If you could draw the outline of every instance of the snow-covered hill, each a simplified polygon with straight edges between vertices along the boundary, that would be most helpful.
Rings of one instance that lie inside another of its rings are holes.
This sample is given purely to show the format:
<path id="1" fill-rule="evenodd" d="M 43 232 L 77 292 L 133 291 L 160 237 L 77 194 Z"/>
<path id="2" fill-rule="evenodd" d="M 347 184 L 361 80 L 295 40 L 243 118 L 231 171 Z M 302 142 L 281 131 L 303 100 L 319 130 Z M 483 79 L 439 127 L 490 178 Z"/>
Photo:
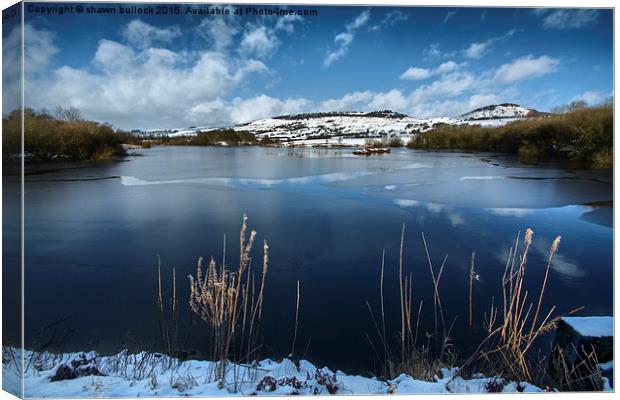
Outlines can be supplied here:
<path id="1" fill-rule="evenodd" d="M 439 123 L 450 123 L 450 119 L 445 117 L 424 119 L 417 119 L 390 111 L 368 113 L 354 112 L 322 113 L 294 115 L 263 119 L 236 126 L 232 129 L 243 131 L 249 131 L 260 137 L 303 139 L 310 139 L 318 137 L 329 137 L 336 136 L 374 138 L 385 136 L 408 136 L 415 133 L 427 131 Z"/>
<path id="2" fill-rule="evenodd" d="M 460 125 L 464 124 L 490 126 L 500 126 L 520 119 L 543 116 L 547 114 L 510 103 L 505 103 L 480 108 L 457 117 L 414 118 L 407 115 L 388 110 L 367 112 L 328 112 L 287 115 L 256 120 L 248 123 L 236 125 L 230 128 L 239 131 L 248 131 L 254 134 L 259 138 L 269 138 L 280 140 L 308 141 L 329 138 L 347 141 L 362 141 L 366 139 L 372 139 L 398 137 L 406 139 L 416 134 L 425 132 L 443 124 Z M 160 131 L 155 134 L 172 137 L 181 136 L 192 136 L 210 129 L 199 127 L 193 127 L 186 129 Z"/>
<path id="3" fill-rule="evenodd" d="M 521 119 L 543 115 L 543 113 L 522 107 L 516 104 L 505 103 L 481 108 L 456 117 L 415 118 L 388 110 L 365 113 L 359 112 L 338 112 L 291 115 L 257 120 L 252 122 L 235 126 L 235 130 L 252 132 L 260 138 L 268 137 L 276 139 L 306 140 L 321 137 L 368 138 L 393 137 L 409 137 L 415 134 L 428 131 L 441 124 L 461 125 L 465 124 L 489 126 L 500 126 Z"/>
<path id="4" fill-rule="evenodd" d="M 466 121 L 498 119 L 504 119 L 525 118 L 532 113 L 536 113 L 536 111 L 522 107 L 519 105 L 511 103 L 505 103 L 503 104 L 486 106 L 461 115 L 458 119 Z"/>

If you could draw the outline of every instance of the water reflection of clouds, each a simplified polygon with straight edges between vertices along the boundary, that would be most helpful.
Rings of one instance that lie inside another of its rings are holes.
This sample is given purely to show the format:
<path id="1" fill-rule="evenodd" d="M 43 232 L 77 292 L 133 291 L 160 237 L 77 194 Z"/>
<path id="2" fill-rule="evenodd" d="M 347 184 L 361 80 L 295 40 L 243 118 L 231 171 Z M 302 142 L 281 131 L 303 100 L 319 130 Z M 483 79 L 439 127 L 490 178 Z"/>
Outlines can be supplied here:
<path id="1" fill-rule="evenodd" d="M 446 213 L 447 220 L 454 226 L 461 225 L 465 223 L 463 216 L 457 212 L 451 207 L 436 203 L 422 202 L 414 200 L 408 199 L 394 199 L 393 203 L 402 208 L 422 207 L 426 210 L 433 213 L 438 214 Z"/>
<path id="2" fill-rule="evenodd" d="M 575 261 L 562 254 L 561 249 L 561 243 L 560 245 L 560 249 L 554 254 L 551 265 L 551 269 L 555 271 L 565 278 L 573 279 L 585 276 L 585 271 L 578 267 Z M 552 242 L 545 238 L 538 238 L 538 240 L 534 240 L 533 243 L 534 249 L 545 258 L 548 256 Z"/>
<path id="3" fill-rule="evenodd" d="M 535 210 L 531 209 L 521 208 L 485 208 L 485 210 L 495 215 L 501 216 L 522 217 L 534 213 Z"/>
<path id="4" fill-rule="evenodd" d="M 585 271 L 578 266 L 576 262 L 567 256 L 562 254 L 561 249 L 554 254 L 551 264 L 551 270 L 559 274 L 562 279 L 569 282 L 585 276 Z M 551 246 L 551 241 L 545 238 L 535 236 L 532 242 L 531 251 L 536 252 L 546 264 Z M 496 259 L 505 265 L 507 261 L 509 253 L 509 248 L 504 248 L 496 253 Z M 520 245 L 519 252 L 522 252 L 522 238 L 520 238 L 519 247 Z"/>

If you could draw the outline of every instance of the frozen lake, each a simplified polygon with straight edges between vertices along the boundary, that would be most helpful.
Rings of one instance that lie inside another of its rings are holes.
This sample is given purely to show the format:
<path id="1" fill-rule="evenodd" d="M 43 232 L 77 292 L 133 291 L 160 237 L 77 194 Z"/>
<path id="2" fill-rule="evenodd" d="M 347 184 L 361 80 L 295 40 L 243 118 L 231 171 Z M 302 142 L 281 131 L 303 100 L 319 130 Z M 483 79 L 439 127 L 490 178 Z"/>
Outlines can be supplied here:
<path id="1" fill-rule="evenodd" d="M 512 158 L 490 154 L 433 152 L 393 149 L 391 154 L 362 158 L 351 155 L 351 149 L 328 149 L 156 147 L 126 161 L 76 167 L 27 176 L 25 187 L 25 238 L 26 332 L 27 348 L 41 344 L 51 334 L 49 324 L 61 319 L 60 331 L 72 333 L 57 344 L 65 350 L 92 349 L 111 352 L 127 346 L 157 348 L 158 316 L 156 309 L 156 259 L 161 255 L 165 284 L 169 286 L 172 267 L 176 267 L 182 312 L 180 328 L 181 348 L 200 349 L 206 338 L 202 321 L 192 321 L 187 302 L 187 275 L 194 272 L 198 256 L 221 258 L 224 233 L 228 239 L 227 259 L 232 265 L 238 255 L 238 242 L 242 213 L 247 213 L 250 225 L 270 244 L 270 266 L 263 323 L 264 345 L 262 356 L 280 358 L 290 353 L 293 336 L 297 279 L 301 282 L 300 324 L 295 353 L 318 364 L 358 372 L 374 372 L 374 355 L 365 335 L 376 334 L 366 303 L 378 307 L 381 252 L 386 251 L 385 286 L 388 327 L 394 333 L 400 322 L 397 272 L 401 225 L 405 222 L 404 269 L 413 276 L 413 304 L 424 300 L 419 333 L 433 331 L 432 284 L 420 233 L 424 232 L 432 259 L 438 265 L 449 254 L 440 287 L 446 320 L 455 320 L 453 335 L 463 350 L 477 343 L 482 333 L 482 314 L 501 293 L 499 284 L 509 249 L 517 233 L 531 227 L 535 232 L 526 282 L 538 294 L 549 247 L 558 234 L 563 238 L 553 262 L 544 303 L 564 312 L 583 306 L 582 315 L 611 315 L 613 305 L 612 176 L 610 172 L 572 171 L 552 165 L 526 165 Z M 4 200 L 6 226 L 17 226 L 17 180 L 5 177 Z M 467 304 L 470 254 L 475 250 L 479 280 L 474 287 L 475 329 L 467 327 Z M 10 234 L 5 238 L 5 266 L 16 265 L 18 237 Z M 3 290 L 16 291 L 10 271 Z M 260 259 L 261 245 L 253 255 Z"/>

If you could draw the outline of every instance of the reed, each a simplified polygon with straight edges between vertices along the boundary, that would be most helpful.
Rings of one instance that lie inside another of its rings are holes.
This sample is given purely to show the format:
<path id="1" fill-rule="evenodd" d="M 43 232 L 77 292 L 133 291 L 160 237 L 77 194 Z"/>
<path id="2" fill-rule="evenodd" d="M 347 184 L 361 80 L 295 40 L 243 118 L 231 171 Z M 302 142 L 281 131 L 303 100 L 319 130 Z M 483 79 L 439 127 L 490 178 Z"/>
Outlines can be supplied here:
<path id="1" fill-rule="evenodd" d="M 289 355 L 289 358 L 293 357 L 294 354 L 297 337 L 298 326 L 299 316 L 300 294 L 300 282 L 301 281 L 297 280 L 297 286 L 296 307 L 295 318 L 294 333 L 292 345 L 291 352 Z"/>
<path id="2" fill-rule="evenodd" d="M 550 249 L 545 274 L 537 301 L 528 302 L 529 293 L 524 284 L 526 276 L 528 257 L 534 233 L 531 229 L 527 229 L 523 239 L 523 250 L 517 259 L 519 252 L 519 234 L 514 247 L 510 249 L 501 282 L 502 288 L 502 306 L 500 311 L 492 301 L 489 313 L 485 315 L 487 336 L 472 357 L 465 364 L 475 364 L 485 372 L 497 374 L 508 379 L 538 383 L 533 371 L 539 368 L 538 362 L 532 358 L 530 354 L 537 339 L 544 334 L 555 329 L 560 316 L 555 314 L 556 306 L 551 306 L 540 322 L 539 317 L 547 284 L 549 272 L 553 257 L 558 248 L 560 241 L 559 235 L 554 241 Z"/>
<path id="3" fill-rule="evenodd" d="M 255 359 L 261 346 L 258 342 L 258 333 L 263 309 L 265 285 L 269 259 L 267 241 L 263 245 L 263 265 L 260 286 L 257 296 L 254 287 L 254 277 L 251 271 L 251 252 L 258 232 L 252 230 L 247 238 L 247 217 L 244 213 L 240 234 L 240 250 L 239 263 L 235 271 L 226 265 L 225 254 L 222 260 L 222 264 L 218 266 L 212 257 L 206 269 L 203 273 L 203 257 L 199 258 L 195 276 L 189 274 L 190 292 L 189 304 L 192 311 L 208 324 L 209 329 L 211 356 L 216 366 L 211 374 L 211 378 L 217 381 L 222 388 L 228 383 L 229 361 L 237 362 L 232 364 L 233 384 L 233 391 L 238 390 L 238 385 L 243 378 L 239 376 L 238 363 L 245 362 Z"/>
<path id="4" fill-rule="evenodd" d="M 385 250 L 382 250 L 379 292 L 380 296 L 380 310 L 381 318 L 380 325 L 368 300 L 366 303 L 381 344 L 382 354 L 368 335 L 368 340 L 381 365 L 381 376 L 386 379 L 392 379 L 404 372 L 417 379 L 429 380 L 433 378 L 441 368 L 452 366 L 456 359 L 450 340 L 451 327 L 446 327 L 441 300 L 439 285 L 448 256 L 445 256 L 437 274 L 426 244 L 426 238 L 422 234 L 434 288 L 433 296 L 434 302 L 435 328 L 435 334 L 426 334 L 426 344 L 418 347 L 418 335 L 420 327 L 420 317 L 422 313 L 424 301 L 420 300 L 416 312 L 414 308 L 413 287 L 413 276 L 411 272 L 405 274 L 404 259 L 404 239 L 406 227 L 403 223 L 401 230 L 398 266 L 399 301 L 400 309 L 400 328 L 397 332 L 398 339 L 396 346 L 392 346 L 386 328 L 384 283 L 385 279 Z"/>
<path id="5" fill-rule="evenodd" d="M 559 248 L 561 237 L 556 237 L 549 250 L 544 276 L 537 296 L 533 299 L 527 288 L 531 283 L 526 284 L 529 255 L 534 235 L 532 229 L 527 229 L 522 237 L 518 232 L 514 245 L 509 251 L 500 282 L 501 300 L 499 304 L 492 297 L 489 310 L 482 313 L 483 321 L 482 326 L 486 333 L 479 345 L 467 358 L 459 362 L 460 367 L 453 379 L 465 373 L 481 373 L 515 381 L 527 381 L 543 387 L 551 382 L 542 358 L 532 354 L 538 339 L 555 328 L 560 316 L 555 314 L 556 307 L 552 306 L 547 310 L 543 310 L 544 297 L 554 256 Z M 381 256 L 380 285 L 380 322 L 368 301 L 366 302 L 378 336 L 381 346 L 376 346 L 368 335 L 371 347 L 381 364 L 381 377 L 388 379 L 394 378 L 404 372 L 417 379 L 432 379 L 440 369 L 457 365 L 457 354 L 450 337 L 454 321 L 449 325 L 444 314 L 440 288 L 448 257 L 446 254 L 438 268 L 433 262 L 426 237 L 422 233 L 422 241 L 433 287 L 433 302 L 434 334 L 426 333 L 426 342 L 418 345 L 418 334 L 424 299 L 419 300 L 417 312 L 413 309 L 413 279 L 411 273 L 406 274 L 403 260 L 405 225 L 401 229 L 398 275 L 400 315 L 400 329 L 396 332 L 398 340 L 392 343 L 386 330 L 384 281 L 385 277 L 385 250 Z M 583 381 L 590 385 L 599 381 L 593 368 L 585 368 L 581 365 L 576 367 L 580 372 L 562 370 L 562 387 L 581 387 Z M 480 279 L 475 266 L 476 253 L 472 252 L 468 272 L 468 326 L 475 326 L 475 314 L 473 297 L 474 283 Z M 586 357 L 590 362 L 595 355 Z"/>

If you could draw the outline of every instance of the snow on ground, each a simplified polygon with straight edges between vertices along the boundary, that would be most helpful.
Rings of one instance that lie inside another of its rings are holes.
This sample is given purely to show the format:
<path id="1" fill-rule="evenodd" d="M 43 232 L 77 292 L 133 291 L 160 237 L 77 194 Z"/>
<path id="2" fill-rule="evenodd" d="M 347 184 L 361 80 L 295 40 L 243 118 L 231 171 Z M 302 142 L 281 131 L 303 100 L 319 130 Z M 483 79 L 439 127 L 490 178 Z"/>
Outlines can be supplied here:
<path id="1" fill-rule="evenodd" d="M 589 317 L 564 317 L 561 319 L 583 336 L 586 337 L 608 337 L 613 336 L 613 317 L 605 316 L 591 316 Z"/>
<path id="2" fill-rule="evenodd" d="M 487 383 L 497 388 L 498 379 L 479 376 L 469 379 L 465 379 L 457 375 L 458 369 L 444 369 L 431 381 L 416 380 L 404 374 L 390 381 L 383 381 L 376 378 L 347 374 L 341 371 L 334 372 L 326 367 L 319 369 L 309 361 L 301 360 L 297 364 L 288 359 L 278 362 L 267 359 L 250 366 L 229 365 L 226 385 L 222 387 L 212 377 L 214 363 L 209 361 L 188 360 L 182 361 L 154 353 L 129 354 L 125 351 L 113 356 L 99 356 L 93 352 L 56 355 L 26 351 L 25 397 L 91 397 L 222 396 L 238 395 L 345 394 L 368 395 L 379 394 L 464 393 L 479 393 L 486 392 Z M 502 392 L 540 392 L 539 387 L 526 383 L 505 382 L 499 379 Z M 3 378 L 5 382 L 20 382 L 15 364 L 3 361 Z M 71 371 L 77 371 L 73 379 L 53 380 L 62 375 L 69 376 Z"/>
<path id="3" fill-rule="evenodd" d="M 495 127 L 504 125 L 540 113 L 514 104 L 506 103 L 481 108 L 457 117 L 444 117 L 416 118 L 390 111 L 356 112 L 335 112 L 293 115 L 261 119 L 230 127 L 238 131 L 248 131 L 254 134 L 259 138 L 270 138 L 278 140 L 292 140 L 301 141 L 301 145 L 311 145 L 314 140 L 325 142 L 325 137 L 356 141 L 344 145 L 363 145 L 366 138 L 375 139 L 383 137 L 399 137 L 405 140 L 419 133 L 426 132 L 442 124 L 457 125 L 479 125 L 487 127 Z M 214 128 L 202 127 L 192 127 L 185 129 L 161 130 L 153 130 L 142 132 L 149 135 L 174 137 L 185 136 L 194 136 L 201 132 L 209 131 Z M 343 144 L 337 142 L 331 144 Z"/>
<path id="4" fill-rule="evenodd" d="M 522 118 L 527 116 L 532 110 L 520 106 L 516 104 L 508 103 L 494 105 L 480 108 L 460 116 L 459 119 L 466 120 L 485 120 L 492 119 L 517 118 Z"/>

